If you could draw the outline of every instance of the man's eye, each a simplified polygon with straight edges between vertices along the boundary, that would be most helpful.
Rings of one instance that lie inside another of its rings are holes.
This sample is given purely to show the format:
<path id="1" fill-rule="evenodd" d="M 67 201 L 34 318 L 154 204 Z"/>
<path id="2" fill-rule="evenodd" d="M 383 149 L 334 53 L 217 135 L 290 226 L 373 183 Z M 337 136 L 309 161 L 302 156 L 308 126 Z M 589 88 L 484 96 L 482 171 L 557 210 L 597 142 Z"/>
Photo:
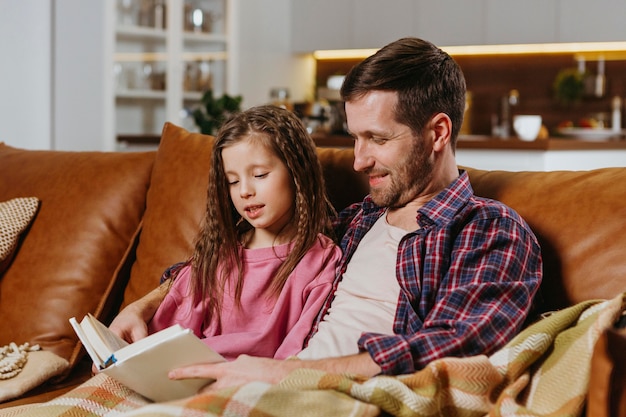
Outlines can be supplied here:
<path id="1" fill-rule="evenodd" d="M 373 142 L 380 145 L 385 143 L 389 140 L 387 138 L 379 137 L 372 137 L 371 140 Z"/>

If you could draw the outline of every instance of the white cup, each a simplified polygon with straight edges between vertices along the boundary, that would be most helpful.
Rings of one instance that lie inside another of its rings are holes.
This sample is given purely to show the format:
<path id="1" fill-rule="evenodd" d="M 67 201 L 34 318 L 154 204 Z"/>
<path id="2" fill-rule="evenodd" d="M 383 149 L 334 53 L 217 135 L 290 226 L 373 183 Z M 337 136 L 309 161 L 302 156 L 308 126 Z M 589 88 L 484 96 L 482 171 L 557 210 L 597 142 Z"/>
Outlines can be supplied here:
<path id="1" fill-rule="evenodd" d="M 542 117 L 539 115 L 515 115 L 513 119 L 513 127 L 515 132 L 520 139 L 526 141 L 531 141 L 536 140 L 538 136 L 542 125 Z"/>

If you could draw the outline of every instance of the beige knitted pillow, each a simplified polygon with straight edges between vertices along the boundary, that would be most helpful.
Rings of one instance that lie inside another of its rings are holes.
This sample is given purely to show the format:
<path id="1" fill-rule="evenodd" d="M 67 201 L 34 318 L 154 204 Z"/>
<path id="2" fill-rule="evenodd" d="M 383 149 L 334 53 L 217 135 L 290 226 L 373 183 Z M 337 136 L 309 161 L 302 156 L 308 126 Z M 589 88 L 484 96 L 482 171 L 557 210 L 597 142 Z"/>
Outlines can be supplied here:
<path id="1" fill-rule="evenodd" d="M 23 198 L 15 198 L 4 202 L 0 202 L 0 276 L 6 270 L 12 259 L 20 237 L 26 229 L 36 214 L 39 204 L 39 199 L 35 197 L 25 197 Z"/>

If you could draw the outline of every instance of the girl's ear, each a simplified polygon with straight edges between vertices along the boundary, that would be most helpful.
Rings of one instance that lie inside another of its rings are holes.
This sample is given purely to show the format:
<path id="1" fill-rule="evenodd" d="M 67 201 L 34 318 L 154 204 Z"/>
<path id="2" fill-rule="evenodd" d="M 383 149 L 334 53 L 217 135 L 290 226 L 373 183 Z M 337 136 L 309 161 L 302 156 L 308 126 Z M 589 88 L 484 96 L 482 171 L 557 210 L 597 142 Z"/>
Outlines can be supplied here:
<path id="1" fill-rule="evenodd" d="M 431 119 L 431 129 L 434 131 L 433 148 L 434 151 L 442 151 L 450 142 L 452 131 L 452 123 L 450 118 L 447 114 L 443 113 L 436 113 Z"/>

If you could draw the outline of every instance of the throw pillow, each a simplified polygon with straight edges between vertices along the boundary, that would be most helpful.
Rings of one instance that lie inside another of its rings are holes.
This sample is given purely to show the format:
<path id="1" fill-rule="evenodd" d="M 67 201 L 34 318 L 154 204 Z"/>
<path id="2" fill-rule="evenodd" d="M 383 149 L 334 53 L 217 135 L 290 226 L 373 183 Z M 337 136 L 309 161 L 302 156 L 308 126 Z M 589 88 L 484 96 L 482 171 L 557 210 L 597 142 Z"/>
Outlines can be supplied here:
<path id="1" fill-rule="evenodd" d="M 26 197 L 24 198 L 16 198 L 0 203 L 0 277 L 8 267 L 15 253 L 20 237 L 27 228 L 33 219 L 37 211 L 39 204 L 39 200 L 35 197 Z"/>
<path id="2" fill-rule="evenodd" d="M 159 285 L 159 281 L 166 268 L 177 262 L 186 260 L 193 252 L 193 243 L 203 218 L 206 206 L 206 192 L 214 138 L 210 136 L 188 131 L 183 128 L 170 123 L 165 123 L 151 178 L 150 187 L 147 193 L 147 199 L 141 234 L 136 252 L 136 260 L 133 264 L 129 282 L 125 290 L 124 305 L 141 297 Z"/>

